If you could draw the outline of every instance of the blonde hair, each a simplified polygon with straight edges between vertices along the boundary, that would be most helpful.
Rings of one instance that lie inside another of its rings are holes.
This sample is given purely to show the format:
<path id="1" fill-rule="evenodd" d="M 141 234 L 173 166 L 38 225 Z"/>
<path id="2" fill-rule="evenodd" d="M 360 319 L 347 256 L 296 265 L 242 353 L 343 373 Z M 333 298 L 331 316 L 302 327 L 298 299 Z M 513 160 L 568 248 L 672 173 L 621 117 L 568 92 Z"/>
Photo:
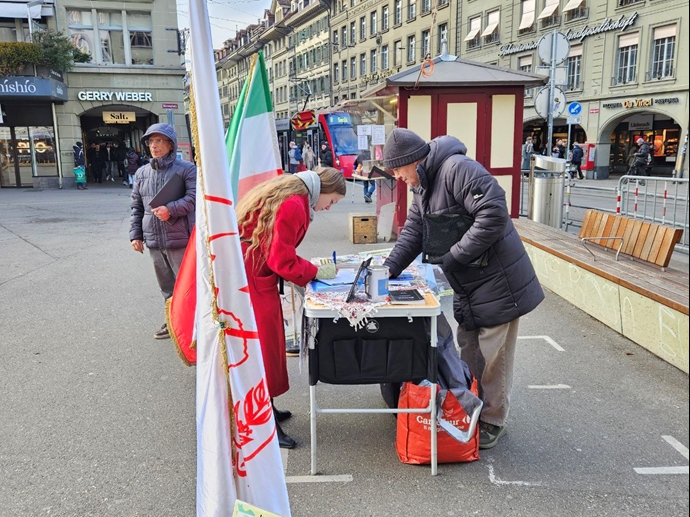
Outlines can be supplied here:
<path id="1" fill-rule="evenodd" d="M 306 184 L 297 176 L 284 174 L 262 183 L 250 190 L 239 202 L 237 208 L 237 216 L 240 233 L 250 243 L 247 253 L 260 249 L 262 245 L 266 251 L 270 247 L 276 215 L 283 202 L 292 195 L 309 195 Z M 324 167 L 316 171 L 319 176 L 321 184 L 320 194 L 328 194 L 335 193 L 345 196 L 346 192 L 346 183 L 341 171 L 328 167 Z M 250 237 L 244 234 L 247 228 L 256 219 L 256 225 Z"/>

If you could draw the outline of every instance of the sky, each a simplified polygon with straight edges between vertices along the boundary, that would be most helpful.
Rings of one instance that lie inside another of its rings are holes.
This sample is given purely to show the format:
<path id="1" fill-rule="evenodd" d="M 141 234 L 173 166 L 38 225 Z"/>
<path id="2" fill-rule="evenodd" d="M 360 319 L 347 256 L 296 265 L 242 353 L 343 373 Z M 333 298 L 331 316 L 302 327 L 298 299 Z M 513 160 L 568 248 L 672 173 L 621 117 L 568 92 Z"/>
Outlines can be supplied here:
<path id="1" fill-rule="evenodd" d="M 271 7 L 271 0 L 207 0 L 214 48 L 221 48 L 224 41 L 234 37 L 236 29 L 245 27 L 262 18 L 263 11 Z M 189 0 L 177 0 L 178 26 L 181 29 L 189 27 Z"/>

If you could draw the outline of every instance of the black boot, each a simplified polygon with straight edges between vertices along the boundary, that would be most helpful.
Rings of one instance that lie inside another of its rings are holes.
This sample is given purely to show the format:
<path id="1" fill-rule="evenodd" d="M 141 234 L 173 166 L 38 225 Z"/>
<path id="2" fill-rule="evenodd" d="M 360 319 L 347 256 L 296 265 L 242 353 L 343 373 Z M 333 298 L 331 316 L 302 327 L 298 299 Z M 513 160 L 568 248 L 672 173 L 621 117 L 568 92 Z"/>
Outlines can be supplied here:
<path id="1" fill-rule="evenodd" d="M 278 410 L 275 406 L 273 402 L 273 399 L 271 399 L 271 402 L 274 413 L 274 416 L 277 422 L 282 422 L 288 419 L 292 416 L 292 413 L 288 410 Z"/>
<path id="2" fill-rule="evenodd" d="M 296 446 L 296 442 L 283 431 L 281 427 L 276 418 L 276 430 L 280 448 L 292 449 Z M 274 414 L 275 417 L 275 411 Z"/>

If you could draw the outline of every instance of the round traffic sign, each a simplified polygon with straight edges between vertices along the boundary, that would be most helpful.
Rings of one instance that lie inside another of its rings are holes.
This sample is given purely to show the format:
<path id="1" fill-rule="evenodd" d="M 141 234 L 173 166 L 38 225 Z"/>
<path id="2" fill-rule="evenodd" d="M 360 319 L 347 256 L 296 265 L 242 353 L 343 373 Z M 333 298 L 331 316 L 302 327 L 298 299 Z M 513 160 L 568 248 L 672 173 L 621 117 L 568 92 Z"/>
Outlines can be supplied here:
<path id="1" fill-rule="evenodd" d="M 561 32 L 555 31 L 551 33 L 545 34 L 539 41 L 537 50 L 542 62 L 548 65 L 556 64 L 557 65 L 563 62 L 567 57 L 570 51 L 570 44 L 568 38 Z"/>
<path id="2" fill-rule="evenodd" d="M 549 87 L 545 86 L 538 91 L 535 97 L 534 103 L 534 107 L 538 114 L 543 118 L 547 119 L 551 110 L 553 113 L 553 117 L 556 118 L 560 117 L 565 112 L 566 104 L 566 99 L 565 94 L 561 88 L 555 87 L 554 90 L 554 97 L 552 107 L 549 106 Z"/>
<path id="3" fill-rule="evenodd" d="M 568 110 L 569 114 L 574 116 L 580 114 L 582 110 L 582 105 L 578 102 L 573 102 L 568 105 Z"/>

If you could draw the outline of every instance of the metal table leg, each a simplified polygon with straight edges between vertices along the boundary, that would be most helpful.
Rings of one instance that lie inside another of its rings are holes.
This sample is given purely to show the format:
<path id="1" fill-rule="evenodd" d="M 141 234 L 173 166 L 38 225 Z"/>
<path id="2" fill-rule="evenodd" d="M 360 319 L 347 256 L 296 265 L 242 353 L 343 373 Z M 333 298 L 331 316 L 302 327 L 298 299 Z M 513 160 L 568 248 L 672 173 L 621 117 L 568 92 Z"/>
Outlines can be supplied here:
<path id="1" fill-rule="evenodd" d="M 317 475 L 317 469 L 316 462 L 317 458 L 317 443 L 316 414 L 317 410 L 316 395 L 316 386 L 310 386 L 310 425 L 311 447 L 311 475 Z"/>
<path id="2" fill-rule="evenodd" d="M 431 390 L 430 402 L 431 414 L 431 475 L 436 477 L 437 473 L 437 406 L 436 402 L 437 383 L 431 383 Z M 431 348 L 437 348 L 437 316 L 433 316 L 431 319 Z"/>

